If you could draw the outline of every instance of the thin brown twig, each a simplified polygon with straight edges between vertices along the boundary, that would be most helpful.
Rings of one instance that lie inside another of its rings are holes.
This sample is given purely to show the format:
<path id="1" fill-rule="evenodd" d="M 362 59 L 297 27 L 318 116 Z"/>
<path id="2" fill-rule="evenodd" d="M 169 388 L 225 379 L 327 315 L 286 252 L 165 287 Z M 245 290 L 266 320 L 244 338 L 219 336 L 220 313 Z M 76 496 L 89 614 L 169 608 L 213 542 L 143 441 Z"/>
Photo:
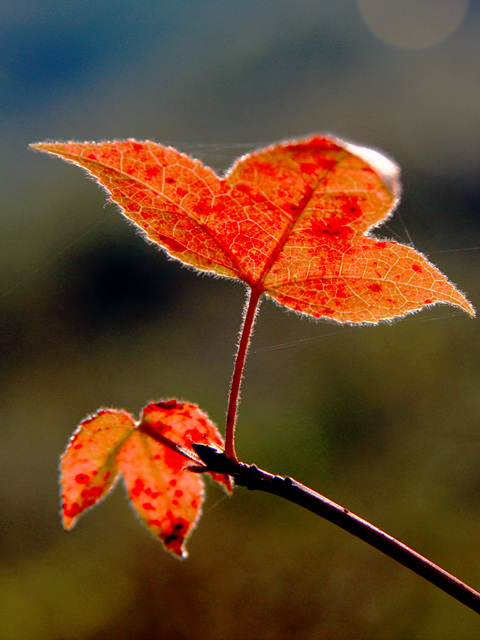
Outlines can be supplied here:
<path id="1" fill-rule="evenodd" d="M 234 476 L 237 485 L 274 494 L 302 507 L 342 528 L 408 568 L 475 612 L 480 614 L 480 593 L 392 536 L 338 504 L 289 477 L 274 475 L 253 465 L 232 461 L 222 452 L 215 448 L 199 444 L 192 444 L 194 449 L 209 470 Z"/>

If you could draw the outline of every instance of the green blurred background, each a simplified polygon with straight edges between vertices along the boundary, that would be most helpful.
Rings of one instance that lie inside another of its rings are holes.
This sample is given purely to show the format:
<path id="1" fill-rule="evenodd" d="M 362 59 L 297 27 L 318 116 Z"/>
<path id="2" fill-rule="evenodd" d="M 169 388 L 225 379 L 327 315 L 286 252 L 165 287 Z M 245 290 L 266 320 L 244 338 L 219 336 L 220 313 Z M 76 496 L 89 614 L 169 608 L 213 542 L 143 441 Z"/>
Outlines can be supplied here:
<path id="1" fill-rule="evenodd" d="M 121 407 L 136 414 L 149 400 L 176 397 L 198 403 L 221 426 L 244 295 L 241 284 L 196 275 L 145 244 L 81 171 L 27 150 L 27 143 L 49 139 L 94 140 L 133 137 L 173 144 L 223 172 L 237 155 L 272 141 L 322 130 L 385 150 L 402 165 L 405 194 L 398 215 L 376 234 L 415 244 L 479 306 L 480 189 L 480 5 L 460 0 L 223 0 L 115 1 L 3 0 L 0 6 L 1 266 L 0 298 L 1 542 L 0 589 L 0 640 L 248 639 L 471 640 L 480 637 L 479 617 L 397 564 L 322 520 L 276 498 L 238 490 L 232 500 L 210 485 L 205 513 L 189 544 L 190 558 L 181 563 L 170 557 L 136 520 L 120 487 L 68 535 L 62 531 L 58 514 L 57 460 L 78 421 L 101 406 Z M 240 457 L 305 482 L 388 531 L 480 589 L 480 332 L 478 323 L 452 307 L 436 307 L 387 326 L 351 328 L 301 318 L 264 302 L 246 372 L 238 430 Z"/>

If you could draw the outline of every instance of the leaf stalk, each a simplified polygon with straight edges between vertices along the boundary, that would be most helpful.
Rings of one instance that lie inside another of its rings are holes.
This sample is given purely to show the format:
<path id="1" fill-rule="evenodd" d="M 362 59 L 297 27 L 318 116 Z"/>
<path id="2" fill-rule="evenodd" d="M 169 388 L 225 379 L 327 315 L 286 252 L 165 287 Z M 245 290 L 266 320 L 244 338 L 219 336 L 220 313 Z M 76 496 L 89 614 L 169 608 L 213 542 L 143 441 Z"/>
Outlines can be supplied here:
<path id="1" fill-rule="evenodd" d="M 261 288 L 250 287 L 244 307 L 243 321 L 230 387 L 226 420 L 225 441 L 225 453 L 228 458 L 238 463 L 235 445 L 235 429 L 240 397 L 240 390 L 246 358 L 255 321 L 258 311 L 260 298 L 263 292 Z"/>

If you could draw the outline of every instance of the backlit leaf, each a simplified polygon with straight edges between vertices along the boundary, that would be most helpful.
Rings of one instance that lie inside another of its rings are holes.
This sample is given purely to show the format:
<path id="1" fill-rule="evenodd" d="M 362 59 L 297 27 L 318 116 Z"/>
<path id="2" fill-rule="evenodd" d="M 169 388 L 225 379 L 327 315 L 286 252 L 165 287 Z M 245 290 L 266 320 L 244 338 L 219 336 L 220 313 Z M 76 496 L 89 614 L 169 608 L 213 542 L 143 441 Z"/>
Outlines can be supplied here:
<path id="1" fill-rule="evenodd" d="M 114 485 L 118 477 L 118 471 L 116 463 L 116 455 L 120 446 L 131 434 L 135 426 L 135 421 L 127 412 L 107 409 L 99 412 L 81 423 L 72 437 L 61 459 L 60 469 L 61 473 L 60 481 L 62 489 L 62 518 L 64 526 L 67 530 L 73 527 L 79 515 L 102 499 Z"/>
<path id="2" fill-rule="evenodd" d="M 139 428 L 144 433 L 163 436 L 180 447 L 187 449 L 191 454 L 196 455 L 191 443 L 210 445 L 215 445 L 222 449 L 224 444 L 216 426 L 211 422 L 207 415 L 194 404 L 186 402 L 179 402 L 173 399 L 159 403 L 151 403 L 144 408 Z M 221 474 L 211 473 L 212 478 L 224 487 L 227 492 L 232 491 L 232 482 L 230 477 Z"/>
<path id="3" fill-rule="evenodd" d="M 151 531 L 164 542 L 167 549 L 182 557 L 187 556 L 183 541 L 195 526 L 200 515 L 203 501 L 203 483 L 199 475 L 185 470 L 185 465 L 188 461 L 181 455 L 152 440 L 147 436 L 137 431 L 123 446 L 118 456 L 118 463 L 122 471 L 130 500 L 142 520 Z"/>
<path id="4" fill-rule="evenodd" d="M 394 242 L 374 238 L 369 232 L 389 217 L 398 202 L 400 194 L 399 170 L 396 164 L 381 153 L 334 138 L 316 135 L 306 139 L 276 144 L 240 158 L 222 179 L 197 160 L 175 150 L 152 142 L 131 140 L 96 143 L 43 143 L 32 146 L 85 168 L 104 187 L 126 216 L 139 227 L 148 239 L 161 246 L 172 256 L 198 269 L 240 279 L 259 292 L 267 294 L 283 305 L 311 316 L 353 323 L 373 323 L 403 315 L 434 303 L 450 303 L 474 315 L 473 307 L 448 279 L 423 256 L 410 247 Z"/>
<path id="5" fill-rule="evenodd" d="M 223 447 L 223 442 L 215 426 L 196 405 L 170 400 L 162 403 L 152 403 L 143 410 L 140 421 L 136 422 L 129 413 L 112 409 L 104 409 L 82 422 L 71 439 L 61 460 L 62 514 L 65 529 L 71 529 L 80 514 L 104 497 L 122 474 L 132 504 L 150 531 L 162 541 L 167 549 L 179 557 L 187 557 L 185 543 L 200 518 L 204 494 L 203 478 L 200 474 L 189 470 L 193 459 L 198 460 L 191 445 L 197 443 Z M 228 476 L 211 473 L 212 477 L 229 493 L 232 489 L 232 481 Z"/>
<path id="6" fill-rule="evenodd" d="M 139 429 L 122 447 L 117 457 L 118 466 L 123 474 L 131 502 L 148 528 L 161 539 L 168 550 L 181 557 L 187 557 L 185 542 L 199 519 L 204 496 L 203 491 L 203 480 L 199 474 L 191 472 L 186 468 L 192 464 L 191 460 L 169 447 L 161 444 L 147 434 L 155 434 L 194 453 L 190 443 L 209 443 L 224 446 L 215 427 L 196 405 L 171 400 L 166 402 L 148 405 L 143 411 Z M 230 477 L 212 474 L 228 492 L 232 489 Z"/>

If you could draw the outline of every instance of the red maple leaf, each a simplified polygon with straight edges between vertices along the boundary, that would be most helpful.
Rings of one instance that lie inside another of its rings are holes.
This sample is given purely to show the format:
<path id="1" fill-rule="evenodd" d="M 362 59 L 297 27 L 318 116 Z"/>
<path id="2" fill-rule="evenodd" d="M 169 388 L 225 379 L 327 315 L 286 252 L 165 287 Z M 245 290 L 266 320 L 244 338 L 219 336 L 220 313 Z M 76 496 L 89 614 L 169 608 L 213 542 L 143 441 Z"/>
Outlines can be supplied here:
<path id="1" fill-rule="evenodd" d="M 196 405 L 169 400 L 165 402 L 149 404 L 143 411 L 139 423 L 125 411 L 110 409 L 101 410 L 81 423 L 71 439 L 61 460 L 62 514 L 64 526 L 67 530 L 73 527 L 79 515 L 105 497 L 122 474 L 130 500 L 142 520 L 154 535 L 160 539 L 168 550 L 180 557 L 187 557 L 185 542 L 200 517 L 203 500 L 203 481 L 200 475 L 189 470 L 188 466 L 197 458 L 191 444 L 208 444 L 223 447 L 223 442 L 215 426 Z M 228 476 L 212 473 L 213 478 L 230 493 L 233 484 Z"/>
<path id="2" fill-rule="evenodd" d="M 400 316 L 435 303 L 453 304 L 474 315 L 472 306 L 447 278 L 422 255 L 412 248 L 395 242 L 376 239 L 369 232 L 389 217 L 398 202 L 400 193 L 399 170 L 396 164 L 378 152 L 334 138 L 316 135 L 306 139 L 280 143 L 241 157 L 223 177 L 219 177 L 208 167 L 173 148 L 147 141 L 131 140 L 95 143 L 57 142 L 32 145 L 37 149 L 59 156 L 86 169 L 104 187 L 126 216 L 140 228 L 148 239 L 161 246 L 173 257 L 198 269 L 242 280 L 259 296 L 264 293 L 291 309 L 319 318 L 329 318 L 340 322 L 371 323 Z"/>

